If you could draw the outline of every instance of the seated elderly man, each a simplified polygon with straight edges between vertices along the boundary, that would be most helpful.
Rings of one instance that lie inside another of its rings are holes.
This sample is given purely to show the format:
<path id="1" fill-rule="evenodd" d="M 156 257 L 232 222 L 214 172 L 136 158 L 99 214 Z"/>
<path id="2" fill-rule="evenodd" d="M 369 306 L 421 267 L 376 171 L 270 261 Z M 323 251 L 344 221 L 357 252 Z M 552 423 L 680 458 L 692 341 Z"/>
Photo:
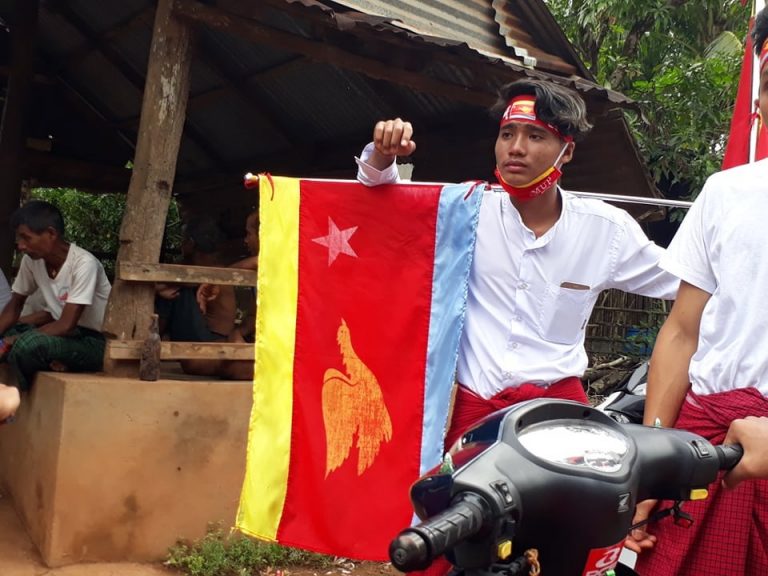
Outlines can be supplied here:
<path id="1" fill-rule="evenodd" d="M 15 233 L 17 248 L 23 255 L 18 274 L 13 284 L 11 297 L 0 313 L 1 357 L 9 363 L 15 376 L 15 382 L 0 383 L 0 421 L 4 422 L 16 413 L 21 401 L 21 393 L 29 389 L 36 371 L 51 369 L 79 371 L 99 371 L 102 366 L 106 338 L 100 332 L 111 287 L 102 265 L 91 253 L 65 240 L 63 218 L 57 207 L 45 201 L 29 201 L 11 216 L 11 225 Z M 37 291 L 41 294 L 47 316 L 37 325 L 19 323 L 26 299 Z"/>

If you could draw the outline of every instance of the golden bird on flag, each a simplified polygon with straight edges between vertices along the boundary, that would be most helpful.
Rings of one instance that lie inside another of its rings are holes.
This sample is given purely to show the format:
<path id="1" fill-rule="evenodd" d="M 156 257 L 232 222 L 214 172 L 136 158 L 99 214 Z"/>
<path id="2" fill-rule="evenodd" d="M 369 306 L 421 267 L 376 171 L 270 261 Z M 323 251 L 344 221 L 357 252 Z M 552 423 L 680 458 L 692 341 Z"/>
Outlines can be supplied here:
<path id="1" fill-rule="evenodd" d="M 350 330 L 343 318 L 337 332 L 337 340 L 346 373 L 331 368 L 325 371 L 322 393 L 322 404 L 327 446 L 326 465 L 326 477 L 348 458 L 355 434 L 357 436 L 358 459 L 357 472 L 359 476 L 374 462 L 382 443 L 392 438 L 392 423 L 377 378 L 358 356 L 352 346 Z"/>

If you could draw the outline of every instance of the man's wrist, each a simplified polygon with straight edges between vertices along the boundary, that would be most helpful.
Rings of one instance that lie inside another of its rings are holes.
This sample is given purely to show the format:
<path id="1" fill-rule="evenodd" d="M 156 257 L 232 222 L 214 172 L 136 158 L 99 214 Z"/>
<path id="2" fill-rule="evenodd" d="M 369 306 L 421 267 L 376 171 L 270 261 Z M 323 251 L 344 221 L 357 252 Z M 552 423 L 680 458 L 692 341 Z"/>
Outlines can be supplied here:
<path id="1" fill-rule="evenodd" d="M 382 171 L 386 169 L 392 165 L 396 160 L 396 155 L 386 155 L 380 152 L 374 148 L 367 162 L 370 165 L 378 170 Z"/>

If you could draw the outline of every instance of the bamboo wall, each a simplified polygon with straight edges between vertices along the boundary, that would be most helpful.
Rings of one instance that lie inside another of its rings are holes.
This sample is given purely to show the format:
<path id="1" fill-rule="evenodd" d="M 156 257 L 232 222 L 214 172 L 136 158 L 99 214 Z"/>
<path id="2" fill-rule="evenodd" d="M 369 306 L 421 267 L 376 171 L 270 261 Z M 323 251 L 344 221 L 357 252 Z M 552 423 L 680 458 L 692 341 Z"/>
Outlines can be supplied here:
<path id="1" fill-rule="evenodd" d="M 599 354 L 604 355 L 627 354 L 650 355 L 650 341 L 654 333 L 663 322 L 671 307 L 671 302 L 627 293 L 619 290 L 607 290 L 600 295 L 586 329 L 586 350 L 590 355 Z"/>

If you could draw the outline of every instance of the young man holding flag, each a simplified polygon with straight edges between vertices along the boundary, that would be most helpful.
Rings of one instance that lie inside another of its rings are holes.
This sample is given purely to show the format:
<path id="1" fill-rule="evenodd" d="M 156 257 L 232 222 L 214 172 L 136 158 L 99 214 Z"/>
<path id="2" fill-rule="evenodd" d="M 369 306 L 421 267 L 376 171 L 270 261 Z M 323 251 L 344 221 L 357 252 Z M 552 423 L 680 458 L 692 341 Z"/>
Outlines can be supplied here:
<path id="1" fill-rule="evenodd" d="M 713 174 L 707 181 L 661 261 L 661 266 L 682 279 L 678 297 L 660 333 L 652 356 L 644 423 L 679 427 L 704 436 L 714 443 L 722 443 L 732 422 L 750 416 L 768 416 L 768 363 L 764 354 L 768 347 L 768 307 L 764 292 L 768 282 L 768 227 L 764 224 L 768 208 L 768 193 L 765 183 L 768 172 L 768 159 Z M 643 576 L 680 576 L 704 574 L 738 574 L 747 576 L 768 574 L 768 481 L 746 482 L 727 492 L 711 485 L 708 499 L 684 506 L 695 522 L 689 529 L 677 525 L 669 518 L 650 525 L 648 532 L 638 528 L 627 541 L 627 546 L 639 552 L 652 547 L 653 551 L 640 554 L 636 570 Z M 759 58 L 759 110 L 764 119 L 768 113 L 768 12 L 762 10 L 757 16 L 752 34 Z M 645 520 L 655 502 L 638 504 L 635 521 Z"/>
<path id="2" fill-rule="evenodd" d="M 476 191 L 483 194 L 473 261 L 469 281 L 465 325 L 460 344 L 457 374 L 458 386 L 451 425 L 444 441 L 447 449 L 471 423 L 494 411 L 531 398 L 548 397 L 587 401 L 580 378 L 589 363 L 584 348 L 585 328 L 600 291 L 613 288 L 657 298 L 674 299 L 679 281 L 656 266 L 663 250 L 648 239 L 629 213 L 598 200 L 578 198 L 557 186 L 562 167 L 572 159 L 576 141 L 587 134 L 590 129 L 583 100 L 569 89 L 544 81 L 522 80 L 504 86 L 493 112 L 500 122 L 495 147 L 496 177 L 501 188 Z M 376 124 L 373 143 L 365 147 L 359 163 L 358 180 L 369 186 L 397 182 L 396 157 L 410 155 L 416 148 L 410 123 L 397 119 Z"/>

